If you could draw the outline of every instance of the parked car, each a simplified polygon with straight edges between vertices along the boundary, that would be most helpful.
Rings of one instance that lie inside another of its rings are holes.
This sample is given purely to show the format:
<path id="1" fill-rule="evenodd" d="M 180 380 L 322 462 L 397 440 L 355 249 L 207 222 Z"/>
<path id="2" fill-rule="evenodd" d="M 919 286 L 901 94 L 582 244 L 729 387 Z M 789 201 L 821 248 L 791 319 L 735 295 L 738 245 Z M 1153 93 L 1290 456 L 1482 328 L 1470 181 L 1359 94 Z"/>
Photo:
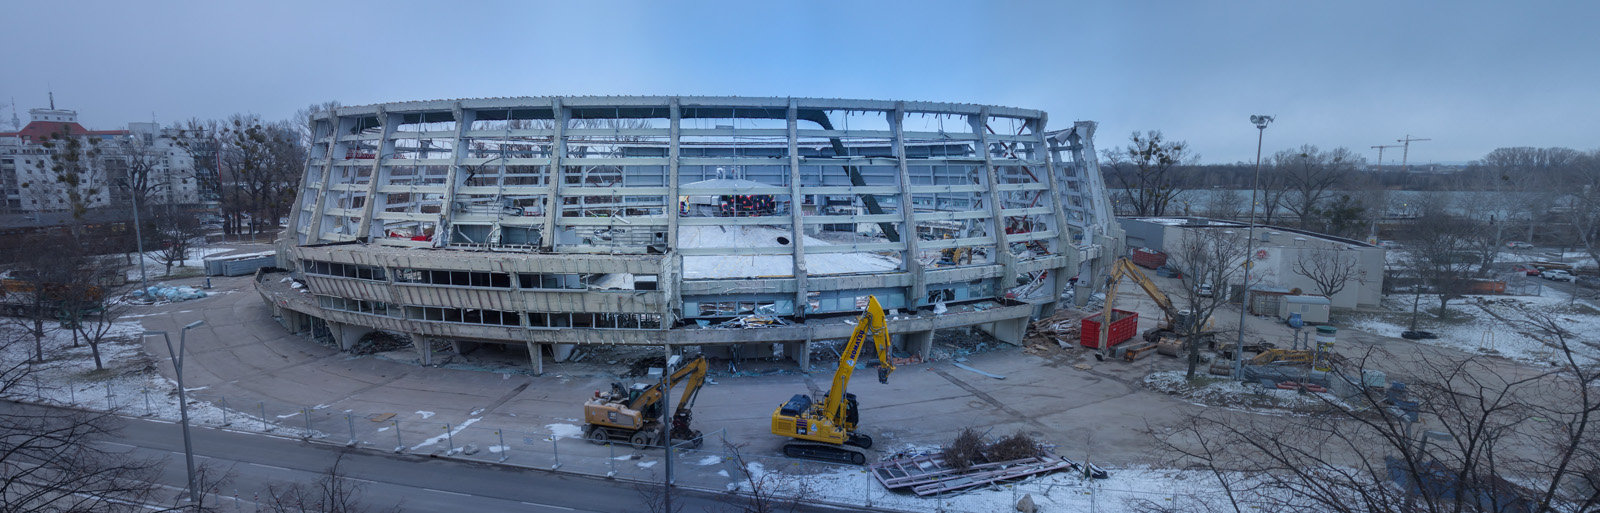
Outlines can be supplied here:
<path id="1" fill-rule="evenodd" d="M 1575 281 L 1575 276 L 1568 271 L 1557 269 L 1543 271 L 1540 275 L 1540 277 L 1547 280 L 1562 281 L 1566 281 L 1571 282 Z"/>
<path id="2" fill-rule="evenodd" d="M 1390 249 L 1396 249 L 1400 247 L 1400 245 L 1398 242 L 1391 240 L 1380 240 L 1377 245 L 1381 248 Z"/>
<path id="3" fill-rule="evenodd" d="M 1208 282 L 1197 285 L 1196 292 L 1199 297 L 1211 297 L 1214 292 L 1212 284 Z"/>
<path id="4" fill-rule="evenodd" d="M 1575 281 L 1576 285 L 1592 288 L 1600 288 L 1600 277 L 1590 276 L 1578 276 Z"/>
<path id="5" fill-rule="evenodd" d="M 1523 250 L 1532 249 L 1535 247 L 1530 243 L 1522 241 L 1509 241 L 1505 244 L 1508 248 L 1516 250 Z"/>
<path id="6" fill-rule="evenodd" d="M 1519 272 L 1523 273 L 1527 276 L 1539 276 L 1541 272 L 1538 268 L 1529 265 L 1521 264 L 1516 264 L 1511 268 L 1513 272 Z"/>

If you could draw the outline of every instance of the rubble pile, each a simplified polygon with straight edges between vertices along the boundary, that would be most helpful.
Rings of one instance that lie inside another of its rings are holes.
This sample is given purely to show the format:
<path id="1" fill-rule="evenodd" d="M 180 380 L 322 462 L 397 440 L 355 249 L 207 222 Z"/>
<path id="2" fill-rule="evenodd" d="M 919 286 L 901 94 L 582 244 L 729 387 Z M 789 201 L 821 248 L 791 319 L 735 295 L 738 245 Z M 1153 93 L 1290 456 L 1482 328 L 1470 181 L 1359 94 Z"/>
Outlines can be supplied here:
<path id="1" fill-rule="evenodd" d="M 1067 349 L 1073 347 L 1080 336 L 1082 320 L 1086 314 L 1073 310 L 1062 310 L 1047 318 L 1039 319 L 1030 323 L 1024 339 L 1024 346 L 1052 347 Z"/>

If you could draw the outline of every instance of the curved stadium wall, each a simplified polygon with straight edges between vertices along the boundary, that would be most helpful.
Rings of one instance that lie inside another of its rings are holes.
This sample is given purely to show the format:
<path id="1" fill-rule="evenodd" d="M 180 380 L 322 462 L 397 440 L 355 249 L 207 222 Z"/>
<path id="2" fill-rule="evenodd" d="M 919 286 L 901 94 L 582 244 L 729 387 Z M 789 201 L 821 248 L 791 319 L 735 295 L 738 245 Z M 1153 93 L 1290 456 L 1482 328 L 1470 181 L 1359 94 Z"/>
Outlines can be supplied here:
<path id="1" fill-rule="evenodd" d="M 385 330 L 427 339 L 527 344 L 538 367 L 540 345 L 551 345 L 558 360 L 575 344 L 689 344 L 804 343 L 848 336 L 847 318 L 874 296 L 887 308 L 901 310 L 890 330 L 924 346 L 934 329 L 979 325 L 1003 340 L 1018 341 L 1028 316 L 1053 308 L 1072 277 L 1115 247 L 1092 146 L 1093 122 L 1047 133 L 1042 111 L 984 105 L 840 99 L 713 97 L 528 97 L 407 102 L 338 108 L 311 116 L 313 141 L 301 188 L 279 246 L 280 264 L 290 276 L 258 276 L 258 289 L 291 329 L 313 331 L 347 347 L 366 331 Z"/>

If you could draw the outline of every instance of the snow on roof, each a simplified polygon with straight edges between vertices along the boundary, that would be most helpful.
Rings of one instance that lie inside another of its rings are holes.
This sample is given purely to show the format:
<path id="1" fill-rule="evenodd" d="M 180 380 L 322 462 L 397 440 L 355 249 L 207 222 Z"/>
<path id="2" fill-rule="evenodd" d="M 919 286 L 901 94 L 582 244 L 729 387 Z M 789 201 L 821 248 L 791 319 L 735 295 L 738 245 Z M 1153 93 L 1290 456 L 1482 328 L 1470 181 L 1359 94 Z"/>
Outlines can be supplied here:
<path id="1" fill-rule="evenodd" d="M 683 257 L 684 279 L 702 279 L 771 276 L 793 276 L 793 261 L 790 255 L 687 255 Z M 789 230 L 758 226 L 679 226 L 678 248 L 745 248 L 786 246 L 794 234 Z M 804 255 L 808 274 L 841 274 L 891 271 L 898 268 L 897 261 L 872 253 L 819 253 Z M 807 246 L 829 246 L 827 242 L 806 235 L 803 242 Z"/>
<path id="2" fill-rule="evenodd" d="M 738 179 L 716 178 L 680 185 L 680 189 L 693 188 L 743 189 L 773 187 L 773 185 L 755 181 L 742 179 Z"/>

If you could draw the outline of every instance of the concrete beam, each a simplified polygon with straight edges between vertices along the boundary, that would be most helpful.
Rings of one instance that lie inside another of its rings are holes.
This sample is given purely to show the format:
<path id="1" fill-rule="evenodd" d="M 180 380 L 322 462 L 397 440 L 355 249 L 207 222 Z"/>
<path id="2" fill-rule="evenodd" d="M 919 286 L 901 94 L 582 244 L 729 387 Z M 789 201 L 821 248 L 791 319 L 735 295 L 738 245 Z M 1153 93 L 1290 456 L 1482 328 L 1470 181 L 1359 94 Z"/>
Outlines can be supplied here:
<path id="1" fill-rule="evenodd" d="M 996 170 L 994 165 L 986 123 L 991 114 L 988 106 L 981 108 L 978 117 L 972 120 L 973 131 L 979 137 L 981 150 L 984 159 L 985 179 L 989 191 L 988 198 L 992 215 L 992 234 L 996 242 L 995 261 L 1002 266 L 1002 272 L 996 283 L 996 297 L 1003 295 L 1006 290 L 1015 287 L 1015 259 L 1011 252 L 1005 228 L 1005 223 Z"/>
<path id="2" fill-rule="evenodd" d="M 905 349 L 909 352 L 916 354 L 925 362 L 931 355 L 934 337 L 934 330 L 925 331 L 913 332 L 905 334 Z"/>

